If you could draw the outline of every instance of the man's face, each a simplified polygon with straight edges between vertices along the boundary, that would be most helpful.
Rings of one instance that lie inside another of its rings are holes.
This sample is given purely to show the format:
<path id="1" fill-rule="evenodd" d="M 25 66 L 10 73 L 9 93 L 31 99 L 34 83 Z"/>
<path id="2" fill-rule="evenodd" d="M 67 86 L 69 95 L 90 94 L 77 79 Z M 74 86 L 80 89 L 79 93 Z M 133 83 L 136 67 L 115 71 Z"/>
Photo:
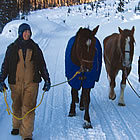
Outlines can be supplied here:
<path id="1" fill-rule="evenodd" d="M 23 39 L 25 40 L 29 40 L 30 36 L 31 35 L 29 30 L 25 30 L 23 33 Z"/>

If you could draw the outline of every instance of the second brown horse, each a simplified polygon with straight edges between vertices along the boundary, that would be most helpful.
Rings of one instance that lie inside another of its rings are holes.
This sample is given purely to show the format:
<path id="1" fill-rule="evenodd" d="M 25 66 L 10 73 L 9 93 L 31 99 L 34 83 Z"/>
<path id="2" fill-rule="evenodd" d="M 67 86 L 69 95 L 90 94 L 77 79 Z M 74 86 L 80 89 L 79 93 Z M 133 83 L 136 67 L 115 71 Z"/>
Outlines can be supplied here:
<path id="1" fill-rule="evenodd" d="M 134 51 L 134 41 L 135 43 L 134 36 L 134 25 L 131 30 L 126 29 L 122 30 L 119 26 L 119 33 L 115 33 L 105 38 L 103 44 L 104 42 L 104 57 L 105 65 L 109 81 L 110 85 L 109 99 L 115 100 L 116 96 L 114 89 L 116 85 L 115 80 L 116 77 L 120 69 L 121 71 L 122 69 L 122 78 L 120 86 L 121 86 L 120 96 L 119 100 L 118 105 L 123 106 L 125 106 L 124 97 L 124 90 L 126 86 L 126 80 L 131 70 L 133 57 Z"/>

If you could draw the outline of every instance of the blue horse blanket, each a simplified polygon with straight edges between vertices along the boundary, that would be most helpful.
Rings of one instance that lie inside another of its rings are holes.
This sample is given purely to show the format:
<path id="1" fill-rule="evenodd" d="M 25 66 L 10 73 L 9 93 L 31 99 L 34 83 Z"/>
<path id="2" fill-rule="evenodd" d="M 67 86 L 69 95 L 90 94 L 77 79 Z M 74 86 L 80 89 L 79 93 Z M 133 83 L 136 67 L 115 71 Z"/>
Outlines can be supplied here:
<path id="1" fill-rule="evenodd" d="M 84 88 L 94 88 L 95 82 L 95 81 L 98 82 L 100 76 L 102 64 L 102 50 L 101 45 L 98 39 L 95 36 L 96 40 L 96 52 L 94 57 L 93 66 L 92 70 L 89 72 L 84 72 L 84 76 L 87 78 L 84 80 L 83 79 L 83 84 L 81 80 L 79 80 L 79 77 L 83 76 L 82 75 L 81 73 L 76 76 L 75 78 L 68 82 L 71 87 L 77 89 L 78 91 L 81 87 L 82 86 Z M 67 47 L 65 53 L 65 74 L 68 80 L 72 78 L 75 73 L 80 69 L 80 67 L 74 64 L 71 59 L 71 51 L 73 44 L 75 40 L 75 36 L 73 36 L 73 38 L 72 36 L 68 42 Z"/>

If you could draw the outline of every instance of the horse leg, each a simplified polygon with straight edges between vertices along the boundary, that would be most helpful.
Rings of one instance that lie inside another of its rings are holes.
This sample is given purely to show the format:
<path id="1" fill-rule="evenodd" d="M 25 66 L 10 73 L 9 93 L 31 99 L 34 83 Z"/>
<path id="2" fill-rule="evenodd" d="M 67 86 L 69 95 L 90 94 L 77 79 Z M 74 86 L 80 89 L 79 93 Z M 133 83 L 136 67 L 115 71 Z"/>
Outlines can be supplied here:
<path id="1" fill-rule="evenodd" d="M 74 95 L 75 103 L 79 103 L 78 90 L 75 89 Z"/>
<path id="2" fill-rule="evenodd" d="M 76 107 L 75 105 L 76 101 L 76 97 L 78 94 L 78 90 L 77 90 L 73 88 L 72 88 L 71 92 L 72 100 L 70 108 L 69 117 L 77 116 L 76 115 L 75 109 Z"/>
<path id="3" fill-rule="evenodd" d="M 124 92 L 126 85 L 126 78 L 127 76 L 124 70 L 122 74 L 122 79 L 120 87 L 121 87 L 120 95 L 118 105 L 121 106 L 125 106 L 124 97 Z M 130 73 L 130 71 L 127 72 Z"/>
<path id="4" fill-rule="evenodd" d="M 115 77 L 109 77 L 110 82 L 110 86 L 109 99 L 114 100 L 115 100 L 116 96 L 114 89 L 116 85 L 115 81 Z"/>
<path id="5" fill-rule="evenodd" d="M 106 63 L 108 62 L 104 56 L 105 62 L 105 66 L 107 73 L 107 77 L 109 81 L 110 87 L 109 95 L 109 99 L 115 100 L 116 96 L 115 91 L 114 93 L 115 83 L 115 78 L 116 77 L 112 76 L 109 75 L 113 75 L 113 70 L 111 68 L 110 64 Z M 110 69 L 111 69 L 111 70 L 110 71 Z"/>
<path id="6" fill-rule="evenodd" d="M 120 95 L 118 105 L 121 106 L 125 106 L 124 99 L 124 90 L 126 86 L 126 84 L 122 84 L 122 82 L 120 86 L 121 88 Z"/>
<path id="7" fill-rule="evenodd" d="M 80 99 L 80 110 L 83 111 L 84 109 L 83 96 L 83 89 L 82 92 Z"/>
<path id="8" fill-rule="evenodd" d="M 82 91 L 83 97 L 83 101 L 85 109 L 84 120 L 83 128 L 89 129 L 87 128 L 92 128 L 91 122 L 90 121 L 89 110 L 90 96 L 90 89 L 84 89 L 83 87 Z"/>

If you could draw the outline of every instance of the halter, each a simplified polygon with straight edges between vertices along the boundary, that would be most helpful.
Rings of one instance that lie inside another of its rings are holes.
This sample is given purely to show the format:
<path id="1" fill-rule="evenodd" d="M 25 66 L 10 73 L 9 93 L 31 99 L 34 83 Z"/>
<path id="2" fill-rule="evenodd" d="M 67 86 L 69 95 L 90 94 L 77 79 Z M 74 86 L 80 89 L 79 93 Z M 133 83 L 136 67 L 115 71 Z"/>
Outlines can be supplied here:
<path id="1" fill-rule="evenodd" d="M 81 62 L 90 63 L 88 64 L 93 64 L 94 58 L 91 62 L 91 60 L 82 59 Z M 98 54 L 98 52 L 96 46 L 95 49 L 96 53 L 97 51 L 97 56 Z M 82 64 L 80 69 L 82 70 L 80 71 L 83 71 L 83 67 Z M 88 73 L 88 68 L 87 71 Z M 98 61 L 98 60 L 97 59 L 97 61 Z"/>
<path id="2" fill-rule="evenodd" d="M 126 59 L 129 59 L 130 59 L 130 45 L 129 48 L 127 46 L 130 41 L 130 37 L 128 37 L 126 38 L 125 51 L 124 50 L 125 56 L 124 57 L 125 57 L 123 61 L 123 57 L 122 58 L 123 54 L 120 46 L 120 40 L 121 36 L 119 36 L 119 40 L 118 45 L 120 49 L 121 55 L 120 57 L 122 61 L 122 65 L 127 68 L 130 68 L 131 67 L 131 63 L 130 60 L 128 60 L 129 62 L 130 63 L 125 63 L 127 62 Z M 129 55 L 129 58 L 126 56 Z"/>
<path id="3" fill-rule="evenodd" d="M 82 59 L 82 62 L 91 63 L 93 63 L 93 61 Z"/>
<path id="4" fill-rule="evenodd" d="M 85 71 L 82 64 L 81 63 L 80 70 L 82 72 L 86 71 L 85 72 L 89 72 L 89 69 L 85 69 L 87 70 Z M 81 62 L 85 62 L 91 64 L 93 63 L 93 61 L 82 59 Z"/>

